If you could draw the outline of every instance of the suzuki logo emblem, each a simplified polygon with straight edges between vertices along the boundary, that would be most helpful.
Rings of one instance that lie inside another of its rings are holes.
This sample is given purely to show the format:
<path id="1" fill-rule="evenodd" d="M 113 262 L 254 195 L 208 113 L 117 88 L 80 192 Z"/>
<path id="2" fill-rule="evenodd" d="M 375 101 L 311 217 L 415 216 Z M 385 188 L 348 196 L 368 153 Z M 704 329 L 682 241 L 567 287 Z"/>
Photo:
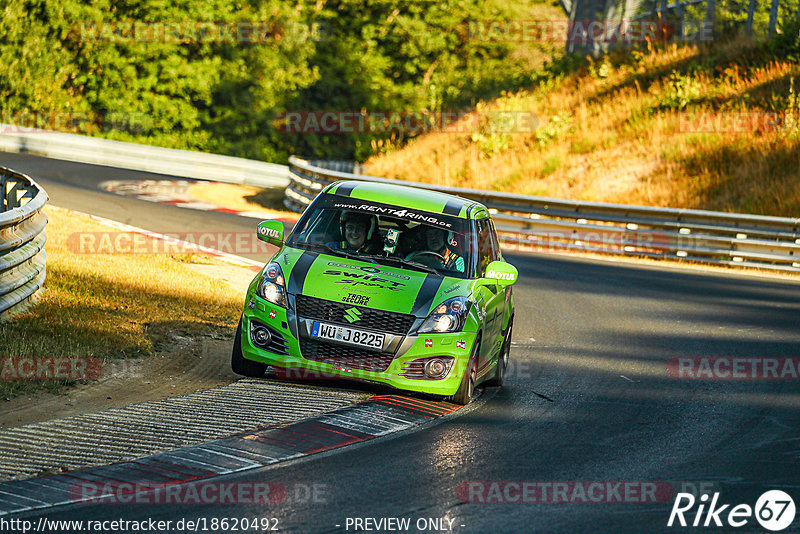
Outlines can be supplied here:
<path id="1" fill-rule="evenodd" d="M 356 308 L 354 307 L 349 309 L 344 312 L 345 318 L 348 322 L 353 323 L 361 319 L 361 312 Z"/>

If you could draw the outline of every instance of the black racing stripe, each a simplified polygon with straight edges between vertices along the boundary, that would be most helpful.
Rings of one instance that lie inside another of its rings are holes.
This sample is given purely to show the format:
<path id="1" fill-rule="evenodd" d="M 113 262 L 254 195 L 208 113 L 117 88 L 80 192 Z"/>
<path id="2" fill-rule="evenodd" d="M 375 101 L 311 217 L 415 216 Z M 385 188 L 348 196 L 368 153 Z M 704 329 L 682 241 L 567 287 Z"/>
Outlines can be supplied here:
<path id="1" fill-rule="evenodd" d="M 357 187 L 358 183 L 349 183 L 340 185 L 337 189 L 335 193 L 336 195 L 349 197 L 353 190 Z"/>
<path id="2" fill-rule="evenodd" d="M 458 216 L 461 210 L 462 202 L 454 199 L 450 199 L 452 200 L 448 200 L 443 210 L 443 214 Z"/>
<path id="3" fill-rule="evenodd" d="M 411 313 L 418 316 L 422 315 L 426 315 L 442 283 L 443 279 L 442 277 L 428 275 L 422 285 L 415 300 L 412 311 Z"/>
<path id="4" fill-rule="evenodd" d="M 316 252 L 304 251 L 302 255 L 301 254 L 292 270 L 289 281 L 288 292 L 294 294 L 298 294 L 302 293 L 304 282 L 311 266 L 316 259 L 318 255 Z"/>

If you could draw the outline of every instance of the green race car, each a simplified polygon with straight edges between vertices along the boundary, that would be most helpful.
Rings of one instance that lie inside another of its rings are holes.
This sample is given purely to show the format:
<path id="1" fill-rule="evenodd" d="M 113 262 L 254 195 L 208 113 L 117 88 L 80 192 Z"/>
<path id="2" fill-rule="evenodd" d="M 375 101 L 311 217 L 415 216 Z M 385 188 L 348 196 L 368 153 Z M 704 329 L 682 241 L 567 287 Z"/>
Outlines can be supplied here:
<path id="1" fill-rule="evenodd" d="M 470 403 L 476 384 L 502 385 L 508 362 L 514 315 L 512 288 L 518 271 L 503 260 L 489 209 L 477 202 L 445 194 L 408 187 L 368 182 L 344 181 L 326 186 L 302 215 L 285 243 L 281 221 L 263 221 L 258 227 L 258 238 L 281 248 L 250 284 L 233 348 L 232 367 L 237 374 L 262 377 L 269 366 L 289 377 L 338 377 L 379 383 L 403 390 L 446 396 L 460 404 Z"/>

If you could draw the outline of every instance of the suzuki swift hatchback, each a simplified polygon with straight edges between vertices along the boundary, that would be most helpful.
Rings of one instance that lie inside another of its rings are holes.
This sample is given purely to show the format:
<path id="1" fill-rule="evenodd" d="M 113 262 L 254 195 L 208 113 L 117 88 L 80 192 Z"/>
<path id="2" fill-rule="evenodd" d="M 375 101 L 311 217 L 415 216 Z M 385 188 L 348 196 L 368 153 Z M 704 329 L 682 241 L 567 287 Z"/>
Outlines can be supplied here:
<path id="1" fill-rule="evenodd" d="M 477 384 L 502 385 L 508 362 L 514 316 L 512 289 L 518 271 L 503 259 L 488 208 L 474 201 L 422 189 L 369 182 L 346 181 L 329 185 L 310 204 L 284 243 L 283 222 L 266 220 L 258 225 L 258 238 L 281 248 L 250 284 L 233 348 L 232 369 L 245 376 L 262 376 L 268 366 L 286 370 L 298 368 L 318 375 L 374 382 L 405 390 L 445 396 L 460 404 L 469 404 Z"/>

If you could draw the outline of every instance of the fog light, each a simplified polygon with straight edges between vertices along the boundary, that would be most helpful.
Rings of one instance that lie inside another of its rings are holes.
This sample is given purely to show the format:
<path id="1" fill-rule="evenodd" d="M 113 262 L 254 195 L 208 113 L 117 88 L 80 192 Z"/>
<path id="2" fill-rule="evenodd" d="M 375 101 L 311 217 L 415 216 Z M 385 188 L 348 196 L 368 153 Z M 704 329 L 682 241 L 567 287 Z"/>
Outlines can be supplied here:
<path id="1" fill-rule="evenodd" d="M 399 374 L 401 377 L 417 380 L 441 380 L 446 378 L 451 370 L 455 359 L 450 356 L 438 356 L 434 357 L 417 358 L 406 363 Z"/>
<path id="2" fill-rule="evenodd" d="M 271 334 L 267 328 L 262 326 L 257 326 L 253 328 L 251 335 L 253 342 L 258 346 L 264 348 L 270 343 L 271 339 Z"/>
<path id="3" fill-rule="evenodd" d="M 429 378 L 437 379 L 442 377 L 446 373 L 447 369 L 447 365 L 440 359 L 431 359 L 426 362 L 425 367 L 425 375 Z"/>

